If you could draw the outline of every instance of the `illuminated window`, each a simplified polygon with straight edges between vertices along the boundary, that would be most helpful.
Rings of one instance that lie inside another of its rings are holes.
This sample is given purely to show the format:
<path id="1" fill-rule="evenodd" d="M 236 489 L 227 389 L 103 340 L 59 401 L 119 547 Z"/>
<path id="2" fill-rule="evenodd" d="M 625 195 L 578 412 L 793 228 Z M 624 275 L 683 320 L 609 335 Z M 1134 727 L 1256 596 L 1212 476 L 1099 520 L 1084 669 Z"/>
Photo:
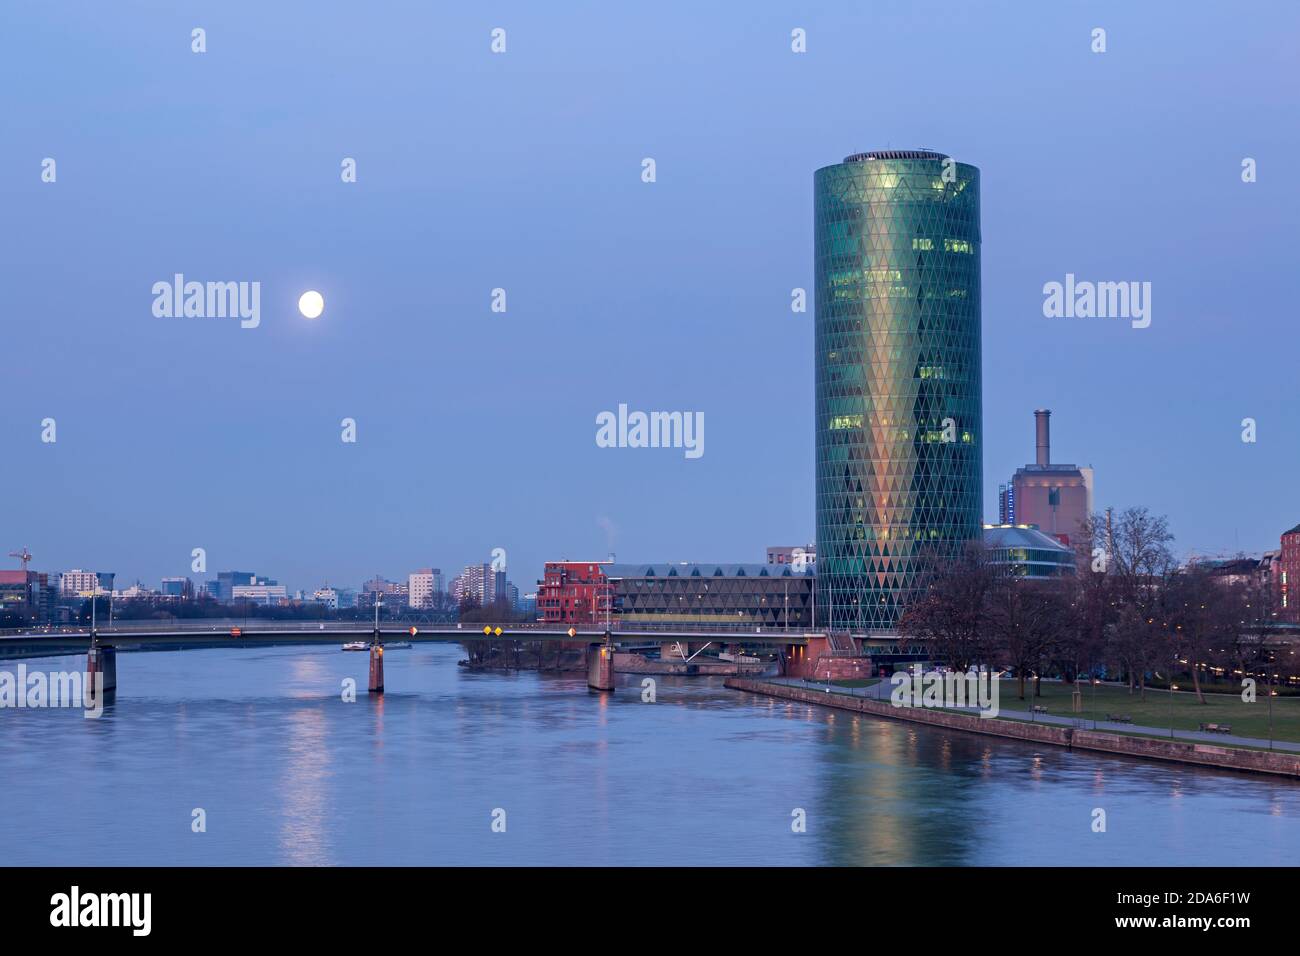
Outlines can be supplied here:
<path id="1" fill-rule="evenodd" d="M 933 249 L 933 240 L 929 238 L 914 238 L 912 242 L 912 248 L 916 251 L 929 251 Z"/>
<path id="2" fill-rule="evenodd" d="M 948 239 L 944 239 L 944 250 L 947 252 L 954 252 L 968 254 L 973 254 L 973 249 L 970 242 L 966 240 Z"/>

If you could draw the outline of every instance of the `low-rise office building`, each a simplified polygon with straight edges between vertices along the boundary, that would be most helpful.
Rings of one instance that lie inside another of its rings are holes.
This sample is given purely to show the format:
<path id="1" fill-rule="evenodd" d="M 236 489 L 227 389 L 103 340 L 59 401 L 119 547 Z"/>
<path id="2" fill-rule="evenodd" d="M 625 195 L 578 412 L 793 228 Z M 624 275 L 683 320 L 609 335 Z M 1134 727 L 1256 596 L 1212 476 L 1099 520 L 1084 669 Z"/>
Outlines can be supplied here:
<path id="1" fill-rule="evenodd" d="M 616 621 L 626 628 L 702 628 L 753 632 L 755 628 L 803 630 L 812 627 L 814 606 L 812 565 L 803 573 L 790 563 L 754 564 L 682 563 L 641 564 L 560 561 L 546 563 L 544 577 L 537 585 L 537 619 L 555 625 L 598 625 Z"/>
<path id="2" fill-rule="evenodd" d="M 625 627 L 697 627 L 740 630 L 769 629 L 805 630 L 813 627 L 815 574 L 797 572 L 792 564 L 669 563 L 665 564 L 609 564 L 602 567 L 612 586 L 615 614 Z"/>
<path id="3" fill-rule="evenodd" d="M 1075 575 L 1077 570 L 1076 553 L 1054 537 L 1044 533 L 1034 525 L 985 525 L 983 533 L 985 551 L 989 561 L 996 567 L 1018 576 L 1033 578 L 1049 578 Z"/>
<path id="4" fill-rule="evenodd" d="M 232 589 L 232 601 L 249 601 L 265 605 L 279 604 L 286 603 L 288 599 L 286 587 L 282 585 L 251 584 L 249 585 L 235 585 Z"/>

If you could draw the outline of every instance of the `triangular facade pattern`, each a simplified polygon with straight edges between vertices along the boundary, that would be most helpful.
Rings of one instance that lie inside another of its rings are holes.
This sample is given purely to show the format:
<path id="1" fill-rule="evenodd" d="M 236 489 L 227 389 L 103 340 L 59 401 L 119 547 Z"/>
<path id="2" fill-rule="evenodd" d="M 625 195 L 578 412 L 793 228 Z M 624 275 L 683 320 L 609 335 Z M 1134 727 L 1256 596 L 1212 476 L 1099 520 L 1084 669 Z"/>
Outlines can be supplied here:
<path id="1" fill-rule="evenodd" d="M 614 565 L 607 572 L 615 587 L 619 620 L 641 626 L 699 625 L 714 628 L 737 628 L 808 629 L 812 621 L 813 575 L 794 574 L 786 567 L 702 564 L 682 566 L 644 565 Z"/>
<path id="2" fill-rule="evenodd" d="M 980 235 L 978 169 L 935 154 L 863 154 L 815 173 L 816 499 L 819 625 L 858 632 L 892 631 L 908 602 L 924 587 L 927 568 L 981 535 L 982 457 Z"/>

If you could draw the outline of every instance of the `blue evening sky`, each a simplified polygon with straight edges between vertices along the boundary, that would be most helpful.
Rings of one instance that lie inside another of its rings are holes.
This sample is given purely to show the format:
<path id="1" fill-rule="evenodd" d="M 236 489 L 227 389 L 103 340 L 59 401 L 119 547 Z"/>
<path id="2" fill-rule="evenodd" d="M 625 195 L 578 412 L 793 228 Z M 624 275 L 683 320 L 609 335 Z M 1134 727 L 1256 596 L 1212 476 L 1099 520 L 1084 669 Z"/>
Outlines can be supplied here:
<path id="1" fill-rule="evenodd" d="M 1296 283 L 1299 270 L 1300 5 L 1292 3 L 656 3 L 8 2 L 0 7 L 0 225 L 3 382 L 0 552 L 30 546 L 38 569 L 114 569 L 123 583 L 189 573 L 191 548 L 205 547 L 210 571 L 247 568 L 303 589 L 439 565 L 447 574 L 506 547 L 512 579 L 527 592 L 549 558 L 762 561 L 764 546 L 813 540 L 812 313 L 791 314 L 790 289 L 812 285 L 812 171 L 861 149 L 929 146 L 982 169 L 985 507 L 996 518 L 996 486 L 1033 455 L 1032 409 L 1052 408 L 1054 459 L 1095 466 L 1098 507 L 1142 504 L 1169 516 L 1180 549 L 1214 553 L 1270 549 L 1300 518 Z M 1117 319 L 1044 319 L 1042 285 L 1070 272 L 1082 279 L 1151 281 L 1152 327 L 1140 331 Z M 261 281 L 261 327 L 245 331 L 234 319 L 154 318 L 150 286 L 179 272 L 191 279 Z M 596 447 L 595 415 L 618 407 L 705 412 L 705 454 Z M 313 323 L 296 314 L 297 295 L 311 287 L 325 294 L 325 314 Z M 191 28 L 207 29 L 207 53 L 190 52 Z M 790 52 L 792 28 L 807 29 L 808 53 Z M 340 182 L 342 158 L 357 159 L 358 183 Z M 1241 183 L 1242 158 L 1258 160 L 1258 183 Z M 339 441 L 344 416 L 358 421 L 357 444 Z M 489 52 L 491 28 L 506 29 L 506 54 Z M 1258 420 L 1258 443 L 1240 441 L 1242 418 Z M 508 312 L 489 311 L 492 288 L 506 288 Z M 1107 53 L 1090 52 L 1092 28 L 1107 29 Z M 658 182 L 641 183 L 642 158 L 656 159 Z M 57 183 L 40 182 L 43 158 L 57 160 Z M 45 417 L 57 420 L 57 443 L 40 442 Z"/>

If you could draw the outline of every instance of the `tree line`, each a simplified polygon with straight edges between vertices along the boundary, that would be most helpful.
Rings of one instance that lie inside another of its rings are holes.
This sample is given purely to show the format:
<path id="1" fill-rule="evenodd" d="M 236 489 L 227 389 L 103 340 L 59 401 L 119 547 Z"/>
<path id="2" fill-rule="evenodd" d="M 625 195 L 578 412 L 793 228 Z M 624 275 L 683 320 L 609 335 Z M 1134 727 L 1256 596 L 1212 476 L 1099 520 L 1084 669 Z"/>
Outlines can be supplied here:
<path id="1" fill-rule="evenodd" d="M 1221 675 L 1237 684 L 1248 675 L 1263 684 L 1298 673 L 1291 653 L 1280 654 L 1270 631 L 1276 606 L 1270 583 L 1251 575 L 1247 582 L 1232 581 L 1195 562 L 1181 567 L 1172 554 L 1167 519 L 1135 506 L 1111 516 L 1091 515 L 1074 542 L 1076 574 L 1034 579 L 1012 565 L 992 563 L 982 546 L 971 544 L 955 558 L 936 564 L 924 594 L 910 605 L 899 623 L 903 635 L 922 643 L 934 660 L 960 671 L 983 667 L 1014 670 L 1022 700 L 1028 691 L 1036 696 L 1043 676 L 1070 681 L 1095 678 L 1125 681 L 1131 693 L 1142 695 L 1153 680 L 1167 684 L 1186 674 L 1199 701 L 1204 702 L 1203 682 Z"/>

